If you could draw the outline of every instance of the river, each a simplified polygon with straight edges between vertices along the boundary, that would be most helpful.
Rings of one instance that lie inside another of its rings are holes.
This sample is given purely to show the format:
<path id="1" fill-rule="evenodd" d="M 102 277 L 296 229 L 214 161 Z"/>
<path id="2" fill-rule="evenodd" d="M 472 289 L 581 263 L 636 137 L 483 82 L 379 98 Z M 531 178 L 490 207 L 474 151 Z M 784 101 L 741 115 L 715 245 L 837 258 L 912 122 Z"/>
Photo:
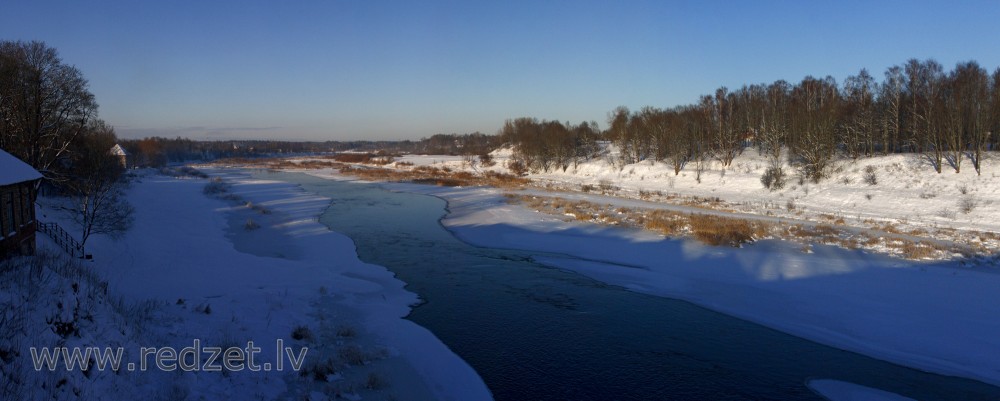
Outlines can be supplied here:
<path id="1" fill-rule="evenodd" d="M 407 318 L 429 329 L 479 373 L 497 400 L 525 400 L 782 399 L 822 400 L 805 386 L 813 378 L 842 380 L 922 400 L 953 400 L 1000 399 L 1000 388 L 972 380 L 932 374 L 826 346 L 678 300 L 643 295 L 534 262 L 533 253 L 476 247 L 459 241 L 438 222 L 446 212 L 446 202 L 435 197 L 387 191 L 376 185 L 328 180 L 297 173 L 260 172 L 256 176 L 300 184 L 306 190 L 333 199 L 319 221 L 354 240 L 361 260 L 387 267 L 424 300 Z"/>

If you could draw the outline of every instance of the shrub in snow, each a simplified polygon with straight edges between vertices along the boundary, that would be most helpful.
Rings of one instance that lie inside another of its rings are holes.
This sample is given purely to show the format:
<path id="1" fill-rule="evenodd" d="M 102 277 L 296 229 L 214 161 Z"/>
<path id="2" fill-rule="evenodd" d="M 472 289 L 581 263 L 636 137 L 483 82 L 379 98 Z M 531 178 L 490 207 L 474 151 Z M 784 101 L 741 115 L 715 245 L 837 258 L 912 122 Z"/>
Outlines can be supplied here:
<path id="1" fill-rule="evenodd" d="M 352 338 L 356 336 L 357 334 L 354 328 L 349 326 L 339 326 L 336 331 L 336 335 L 339 337 Z"/>
<path id="2" fill-rule="evenodd" d="M 331 358 L 326 360 L 318 361 L 305 367 L 299 371 L 299 374 L 304 377 L 312 376 L 315 381 L 326 382 L 329 376 L 336 374 L 336 370 L 334 366 L 334 362 Z"/>
<path id="3" fill-rule="evenodd" d="M 249 218 L 248 218 L 245 224 L 244 228 L 248 231 L 254 230 L 260 228 L 260 225 L 253 220 Z"/>
<path id="4" fill-rule="evenodd" d="M 527 175 L 528 170 L 524 163 L 517 160 L 513 160 L 509 162 L 507 166 L 511 173 L 516 176 L 521 177 Z"/>
<path id="5" fill-rule="evenodd" d="M 207 315 L 212 313 L 211 309 L 210 304 L 200 304 L 194 308 L 194 311 L 199 313 L 203 313 Z"/>
<path id="6" fill-rule="evenodd" d="M 222 193 L 227 192 L 227 186 L 221 179 L 217 178 L 213 178 L 209 183 L 207 183 L 203 189 L 203 193 L 209 195 L 213 195 Z"/>
<path id="7" fill-rule="evenodd" d="M 976 206 L 975 200 L 971 197 L 967 196 L 962 198 L 959 202 L 959 210 L 964 214 L 969 214 Z"/>
<path id="8" fill-rule="evenodd" d="M 479 161 L 481 166 L 486 167 L 490 167 L 494 165 L 495 165 L 495 163 L 492 156 L 488 153 L 484 153 L 479 155 Z"/>
<path id="9" fill-rule="evenodd" d="M 300 325 L 300 326 L 295 327 L 291 334 L 291 337 L 296 340 L 303 340 L 310 341 L 314 338 L 313 334 L 309 328 L 305 326 Z"/>
<path id="10" fill-rule="evenodd" d="M 952 220 L 956 218 L 956 212 L 953 211 L 949 209 L 942 209 L 936 214 L 940 217 L 948 219 L 952 219 Z"/>
<path id="11" fill-rule="evenodd" d="M 610 181 L 608 180 L 600 180 L 598 185 L 602 192 L 602 193 L 615 192 L 621 189 Z"/>
<path id="12" fill-rule="evenodd" d="M 767 167 L 760 180 L 764 187 L 772 191 L 779 190 L 784 187 L 786 178 L 783 170 L 779 167 Z"/>
<path id="13" fill-rule="evenodd" d="M 388 384 L 384 378 L 375 372 L 371 372 L 368 376 L 365 383 L 365 388 L 372 390 L 379 390 L 385 388 Z"/>
<path id="14" fill-rule="evenodd" d="M 360 347 L 353 345 L 348 345 L 338 350 L 338 355 L 342 361 L 348 364 L 357 366 L 362 365 L 368 360 L 368 358 Z"/>
<path id="15" fill-rule="evenodd" d="M 876 170 L 874 166 L 865 166 L 864 181 L 869 185 L 877 185 L 878 180 Z"/>

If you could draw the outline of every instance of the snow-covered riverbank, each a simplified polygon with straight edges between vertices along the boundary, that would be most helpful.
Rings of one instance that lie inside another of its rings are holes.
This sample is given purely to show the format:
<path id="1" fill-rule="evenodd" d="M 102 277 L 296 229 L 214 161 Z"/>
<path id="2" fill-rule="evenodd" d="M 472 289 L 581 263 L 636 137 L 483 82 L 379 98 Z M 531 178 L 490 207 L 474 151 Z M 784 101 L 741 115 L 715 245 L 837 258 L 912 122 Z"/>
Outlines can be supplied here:
<path id="1" fill-rule="evenodd" d="M 273 346 L 279 339 L 290 345 L 310 347 L 304 363 L 305 376 L 286 368 L 284 372 L 203 372 L 156 376 L 176 392 L 212 398 L 250 399 L 347 397 L 353 399 L 491 399 L 490 393 L 476 373 L 427 330 L 403 318 L 419 298 L 384 268 L 359 261 L 351 239 L 329 230 L 316 220 L 330 200 L 306 193 L 297 186 L 281 182 L 255 180 L 238 171 L 213 171 L 227 186 L 226 191 L 208 197 L 202 192 L 209 180 L 144 173 L 129 191 L 129 200 L 136 208 L 134 227 L 120 241 L 96 235 L 87 246 L 96 259 L 84 264 L 109 282 L 109 292 L 123 297 L 127 302 L 156 301 L 157 324 L 148 324 L 138 346 L 190 346 L 195 338 L 205 346 L 245 345 L 248 340 L 263 346 L 257 361 L 274 361 L 278 357 Z M 159 386 L 136 387 L 139 394 Z M 94 346 L 109 346 L 94 339 Z"/>

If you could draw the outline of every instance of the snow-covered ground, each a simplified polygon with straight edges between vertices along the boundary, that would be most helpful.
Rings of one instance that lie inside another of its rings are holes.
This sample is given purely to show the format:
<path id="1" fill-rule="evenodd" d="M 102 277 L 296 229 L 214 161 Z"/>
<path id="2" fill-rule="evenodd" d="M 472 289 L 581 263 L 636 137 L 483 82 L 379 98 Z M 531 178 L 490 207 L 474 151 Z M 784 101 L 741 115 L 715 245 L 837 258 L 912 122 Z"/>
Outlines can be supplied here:
<path id="1" fill-rule="evenodd" d="M 1000 274 L 989 267 L 963 267 L 959 262 L 913 262 L 829 246 L 815 246 L 812 253 L 802 253 L 800 245 L 778 240 L 761 241 L 740 249 L 708 246 L 692 240 L 670 240 L 654 233 L 571 221 L 508 203 L 500 189 L 443 187 L 412 184 L 382 184 L 390 189 L 438 196 L 448 201 L 448 214 L 441 223 L 465 241 L 482 246 L 562 253 L 566 257 L 538 256 L 540 262 L 573 271 L 638 292 L 685 300 L 815 341 L 929 371 L 978 379 L 1000 385 L 1000 341 L 995 340 L 1000 327 Z M 339 177 L 332 169 L 310 172 L 321 177 Z"/>
<path id="2" fill-rule="evenodd" d="M 120 375 L 104 371 L 104 382 L 72 371 L 74 379 L 64 389 L 36 388 L 37 397 L 76 398 L 69 387 L 84 389 L 84 398 L 114 393 L 123 398 L 145 398 L 156 393 L 203 399 L 345 398 L 352 399 L 491 399 L 491 395 L 478 375 L 429 331 L 403 318 L 419 299 L 385 268 L 358 261 L 351 239 L 328 230 L 316 220 L 330 200 L 303 192 L 296 186 L 280 182 L 255 180 L 234 172 L 216 172 L 229 186 L 210 197 L 202 192 L 209 180 L 142 173 L 127 195 L 136 210 L 134 227 L 120 240 L 95 235 L 87 245 L 95 260 L 80 265 L 108 284 L 106 294 L 122 298 L 124 304 L 147 305 L 149 319 L 128 329 L 139 333 L 128 337 L 100 334 L 124 325 L 81 323 L 95 329 L 59 342 L 51 336 L 20 339 L 18 345 L 54 346 L 59 345 L 126 346 L 126 361 L 137 362 L 138 347 L 187 347 L 199 338 L 202 346 L 245 346 L 249 339 L 262 348 L 257 361 L 273 362 L 280 357 L 274 349 L 279 338 L 296 350 L 308 346 L 303 373 L 290 371 L 286 360 L 284 372 L 149 372 Z M 53 289 L 72 299 L 68 284 L 54 280 Z M 40 219 L 58 220 L 57 212 L 42 206 Z M 53 247 L 42 238 L 42 247 Z"/>
<path id="3" fill-rule="evenodd" d="M 615 153 L 612 145 L 605 155 L 567 168 L 529 174 L 536 185 L 551 189 L 579 191 L 585 188 L 593 192 L 605 192 L 618 196 L 668 202 L 698 203 L 692 197 L 721 199 L 723 208 L 735 211 L 865 227 L 882 227 L 891 223 L 892 230 L 921 233 L 930 231 L 929 236 L 951 238 L 994 251 L 1000 248 L 1000 208 L 1000 157 L 993 153 L 984 163 L 982 174 L 977 174 L 968 160 L 963 163 L 962 173 L 957 173 L 946 164 L 941 175 L 935 172 L 924 156 L 917 154 L 903 154 L 852 160 L 837 160 L 828 177 L 819 183 L 799 182 L 793 167 L 783 167 L 789 177 L 783 190 L 771 191 L 763 187 L 760 178 L 769 164 L 755 149 L 749 148 L 725 168 L 717 161 L 707 162 L 699 177 L 694 163 L 689 163 L 676 176 L 672 167 L 664 163 L 646 161 L 625 165 L 612 162 Z M 413 168 L 405 165 L 447 167 L 456 171 L 477 171 L 489 170 L 507 172 L 506 166 L 511 154 L 509 148 L 493 152 L 494 165 L 487 168 L 458 156 L 406 155 L 398 158 L 397 168 Z"/>

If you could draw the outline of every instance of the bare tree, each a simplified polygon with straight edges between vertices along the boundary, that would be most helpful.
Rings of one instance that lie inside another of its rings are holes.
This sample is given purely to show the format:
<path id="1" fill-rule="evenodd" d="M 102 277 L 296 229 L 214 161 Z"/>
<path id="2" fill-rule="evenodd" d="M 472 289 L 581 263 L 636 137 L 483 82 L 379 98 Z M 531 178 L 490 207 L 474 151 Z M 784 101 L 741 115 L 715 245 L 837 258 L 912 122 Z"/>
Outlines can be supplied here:
<path id="1" fill-rule="evenodd" d="M 875 151 L 875 113 L 874 94 L 876 85 L 874 79 L 868 73 L 866 69 L 862 69 L 858 74 L 847 78 L 844 84 L 844 89 L 843 121 L 840 125 L 841 137 L 846 153 L 851 157 L 856 159 L 861 156 L 872 156 Z"/>
<path id="2" fill-rule="evenodd" d="M 738 132 L 735 115 L 735 96 L 728 92 L 728 88 L 722 87 L 716 90 L 714 98 L 710 98 L 711 117 L 714 124 L 710 127 L 711 131 L 712 148 L 716 158 L 726 167 L 730 165 L 735 157 L 741 153 L 743 148 L 743 132 Z"/>
<path id="3" fill-rule="evenodd" d="M 105 234 L 115 236 L 122 234 L 130 228 L 133 220 L 133 209 L 124 196 L 125 181 L 123 176 L 124 170 L 119 160 L 109 153 L 116 140 L 113 128 L 98 120 L 89 126 L 87 132 L 79 137 L 72 149 L 72 176 L 62 184 L 71 202 L 65 209 L 81 230 L 81 245 L 85 244 L 92 234 Z"/>
<path id="4" fill-rule="evenodd" d="M 945 151 L 947 147 L 941 126 L 943 106 L 941 95 L 941 88 L 943 81 L 943 71 L 941 65 L 934 60 L 920 61 L 912 58 L 906 63 L 905 70 L 907 78 L 909 101 L 906 120 L 911 137 L 916 146 L 918 152 L 925 152 L 936 172 L 941 173 L 943 165 Z"/>
<path id="5" fill-rule="evenodd" d="M 791 129 L 796 135 L 791 145 L 792 154 L 802 176 L 816 182 L 823 178 L 836 150 L 836 140 L 835 131 L 840 100 L 839 92 L 833 78 L 829 76 L 823 79 L 807 77 L 792 90 L 790 109 Z"/>
<path id="6" fill-rule="evenodd" d="M 906 85 L 905 76 L 901 67 L 892 66 L 885 73 L 885 80 L 880 87 L 879 98 L 879 106 L 882 136 L 881 141 L 882 150 L 884 154 L 899 151 L 900 137 L 902 130 L 902 121 L 903 95 Z"/>
<path id="7" fill-rule="evenodd" d="M 94 97 L 87 89 L 87 82 L 75 67 L 63 64 L 56 51 L 41 42 L 22 42 L 0 41 L 0 146 L 42 172 L 48 180 L 57 181 L 62 179 L 61 175 L 53 169 L 56 160 L 63 156 L 77 136 L 81 134 L 96 113 L 97 107 Z"/>
<path id="8" fill-rule="evenodd" d="M 956 172 L 960 172 L 960 164 L 963 154 L 967 153 L 977 174 L 981 174 L 981 163 L 989 137 L 990 111 L 990 78 L 986 70 L 980 67 L 976 62 L 959 63 L 949 76 L 949 127 L 948 140 L 951 156 Z"/>

